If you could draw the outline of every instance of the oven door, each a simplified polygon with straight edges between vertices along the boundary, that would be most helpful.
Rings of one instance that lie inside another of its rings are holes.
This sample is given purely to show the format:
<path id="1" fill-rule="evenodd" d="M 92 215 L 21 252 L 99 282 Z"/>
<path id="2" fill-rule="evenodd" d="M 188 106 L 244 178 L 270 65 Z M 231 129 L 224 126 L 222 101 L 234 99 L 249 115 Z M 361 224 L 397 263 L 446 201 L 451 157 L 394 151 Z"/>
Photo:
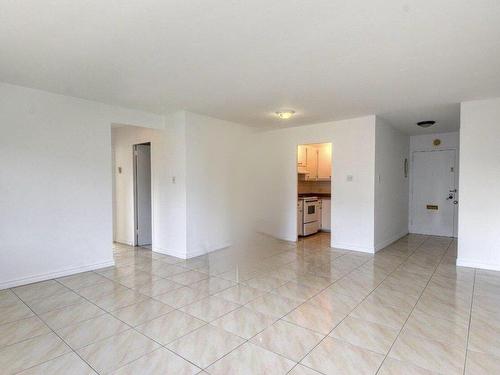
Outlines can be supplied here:
<path id="1" fill-rule="evenodd" d="M 304 224 L 320 220 L 319 200 L 314 200 L 312 201 L 304 201 L 303 215 L 304 219 Z"/>

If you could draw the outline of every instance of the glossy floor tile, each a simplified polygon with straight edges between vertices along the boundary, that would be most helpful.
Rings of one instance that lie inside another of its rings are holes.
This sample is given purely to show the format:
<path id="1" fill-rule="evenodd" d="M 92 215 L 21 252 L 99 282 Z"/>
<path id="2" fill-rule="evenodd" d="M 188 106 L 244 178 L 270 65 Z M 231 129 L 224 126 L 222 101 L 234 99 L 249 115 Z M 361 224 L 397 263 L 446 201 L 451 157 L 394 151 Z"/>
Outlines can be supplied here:
<path id="1" fill-rule="evenodd" d="M 19 373 L 21 375 L 65 375 L 69 374 L 74 375 L 95 375 L 96 373 L 92 368 L 75 353 L 71 352 L 30 368 Z"/>
<path id="2" fill-rule="evenodd" d="M 272 352 L 263 349 L 248 342 L 207 368 L 207 373 L 215 375 L 235 374 L 244 375 L 265 374 L 274 375 L 285 374 L 293 367 L 295 363 Z"/>
<path id="3" fill-rule="evenodd" d="M 292 243 L 256 236 L 253 244 L 225 249 L 185 261 L 148 250 L 113 243 L 115 266 L 0 291 L 0 372 L 7 374 L 194 374 L 290 374 L 294 375 L 361 374 L 397 375 L 495 374 L 500 372 L 500 272 L 456 267 L 456 239 L 409 234 L 374 255 L 330 248 L 328 234 L 321 233 Z"/>
<path id="4" fill-rule="evenodd" d="M 302 361 L 303 364 L 325 374 L 375 374 L 384 359 L 383 355 L 361 348 L 333 338 L 327 337 Z"/>
<path id="5" fill-rule="evenodd" d="M 0 349 L 0 368 L 3 374 L 14 374 L 23 370 L 44 362 L 55 358 L 63 354 L 70 352 L 71 350 L 58 336 L 51 332 L 47 334 L 39 336 L 10 345 Z"/>
<path id="6" fill-rule="evenodd" d="M 251 342 L 264 348 L 281 355 L 293 361 L 298 362 L 316 346 L 325 336 L 307 329 L 281 320 L 267 328 L 262 332 L 254 337 Z"/>
<path id="7" fill-rule="evenodd" d="M 199 373 L 201 369 L 164 348 L 160 348 L 116 370 L 113 374 L 118 375 L 155 374 L 168 374 L 191 375 Z"/>
<path id="8" fill-rule="evenodd" d="M 81 348 L 77 352 L 88 364 L 98 372 L 105 374 L 117 369 L 130 362 L 141 357 L 146 354 L 160 347 L 157 343 L 141 334 L 131 329 Z"/>
<path id="9" fill-rule="evenodd" d="M 210 325 L 206 325 L 167 345 L 167 348 L 178 354 L 201 368 L 205 368 L 213 363 L 246 341 L 239 337 L 229 333 L 219 328 Z"/>

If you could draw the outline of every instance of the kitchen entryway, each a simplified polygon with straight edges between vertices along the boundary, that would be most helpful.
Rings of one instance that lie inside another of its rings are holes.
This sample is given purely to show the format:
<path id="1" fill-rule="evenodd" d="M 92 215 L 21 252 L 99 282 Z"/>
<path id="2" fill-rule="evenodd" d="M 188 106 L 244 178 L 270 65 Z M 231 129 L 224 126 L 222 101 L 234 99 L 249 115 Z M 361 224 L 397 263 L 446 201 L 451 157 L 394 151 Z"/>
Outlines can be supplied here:
<path id="1" fill-rule="evenodd" d="M 332 143 L 321 143 L 319 144 L 305 144 L 297 146 L 297 191 L 298 195 L 297 204 L 297 233 L 299 238 L 313 235 L 320 232 L 331 232 L 331 196 L 332 190 L 331 186 L 332 164 Z"/>

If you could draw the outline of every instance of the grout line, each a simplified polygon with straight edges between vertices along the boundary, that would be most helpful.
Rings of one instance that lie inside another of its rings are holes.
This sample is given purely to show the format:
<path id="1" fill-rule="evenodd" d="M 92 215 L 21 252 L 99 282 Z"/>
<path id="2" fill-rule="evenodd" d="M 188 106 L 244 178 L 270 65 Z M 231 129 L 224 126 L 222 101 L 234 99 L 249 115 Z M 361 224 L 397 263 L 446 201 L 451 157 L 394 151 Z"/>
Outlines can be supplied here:
<path id="1" fill-rule="evenodd" d="M 69 345 L 68 344 L 65 340 L 42 319 L 41 320 L 40 316 L 33 311 L 29 305 L 27 305 L 16 293 L 16 296 L 26 307 L 30 309 L 35 316 L 41 321 L 51 330 L 53 334 L 57 336 L 61 341 L 65 345 L 70 349 L 70 351 L 74 353 L 95 372 L 98 373 L 98 372 L 92 365 L 87 362 Z M 49 362 L 64 355 L 71 353 L 69 352 L 68 352 L 61 355 L 39 363 L 33 366 L 29 367 L 30 368 Z M 52 279 L 55 281 L 62 285 L 62 284 L 57 281 L 58 280 Z M 24 371 L 28 369 L 24 369 L 20 371 Z"/>
<path id="2" fill-rule="evenodd" d="M 370 296 L 388 277 L 398 270 L 398 268 L 408 260 L 410 256 L 414 254 L 416 251 L 422 244 L 425 240 L 413 250 L 411 254 L 407 256 L 405 260 L 398 264 L 396 268 L 384 277 L 381 282 L 377 284 L 378 285 L 356 305 L 352 308 L 340 322 L 336 324 L 324 338 L 308 352 L 304 355 L 298 363 L 305 367 L 310 368 L 310 367 L 301 363 L 306 357 L 324 341 L 327 337 L 331 338 L 330 334 L 341 324 L 342 324 L 345 319 L 350 316 L 350 314 Z M 372 258 L 368 260 L 359 267 L 356 268 L 340 279 L 341 280 L 348 275 L 370 261 L 375 259 L 375 253 Z M 318 372 L 320 372 L 316 369 L 312 369 Z M 356 346 L 350 343 L 347 343 L 351 345 Z M 344 342 L 344 340 L 338 340 Z"/>
<path id="3" fill-rule="evenodd" d="M 130 330 L 134 330 L 137 333 L 156 343 L 161 347 L 173 352 L 169 349 L 166 346 L 157 341 L 141 332 L 136 329 L 137 326 L 147 323 L 162 316 L 166 315 L 171 312 L 180 310 L 177 307 L 167 313 L 161 315 L 152 319 L 142 323 L 136 326 L 132 326 L 129 324 L 123 321 L 113 314 L 113 312 L 142 302 L 147 300 L 136 302 L 129 305 L 124 306 L 112 311 L 105 310 L 96 304 L 92 301 L 83 296 L 77 294 L 81 297 L 86 300 L 90 303 L 102 310 L 107 314 L 127 325 L 131 328 L 111 336 L 97 340 L 78 349 L 79 350 L 83 348 L 105 340 L 122 333 Z M 132 360 L 120 366 L 113 370 L 114 371 L 131 363 L 151 353 L 160 348 L 158 348 L 150 352 L 144 354 L 139 357 Z M 184 359 L 198 368 L 201 368 L 187 359 L 183 357 L 176 353 L 173 353 Z M 130 290 L 139 293 L 132 288 L 130 288 L 113 280 L 112 281 L 125 287 Z M 176 339 L 176 340 L 187 335 L 195 330 L 192 330 Z M 93 367 L 81 357 L 80 358 L 91 367 Z M 79 354 L 68 345 L 77 355 Z M 196 328 L 198 329 L 206 325 L 206 324 Z M 166 304 L 165 305 L 173 308 L 174 307 Z M 149 299 L 153 299 L 152 297 L 148 297 Z M 175 340 L 173 340 L 167 344 L 169 344 Z M 162 303 L 161 301 L 155 300 L 156 301 Z M 98 370 L 93 369 L 98 373 Z M 54 281 L 59 282 L 58 279 Z"/>
<path id="4" fill-rule="evenodd" d="M 416 307 L 429 284 L 450 247 L 453 241 L 450 241 L 439 261 L 436 265 L 426 284 L 409 314 L 405 321 L 401 327 L 398 334 L 387 352 L 376 373 L 378 374 L 384 363 L 387 359 L 393 347 L 398 339 Z M 415 250 L 410 256 L 414 254 L 428 239 L 433 237 L 427 237 Z M 421 366 L 416 365 L 419 367 Z"/>
<path id="5" fill-rule="evenodd" d="M 471 302 L 470 306 L 469 319 L 467 333 L 466 343 L 465 352 L 464 367 L 463 374 L 465 375 L 468 355 L 469 350 L 468 349 L 469 345 L 469 341 L 471 326 L 472 315 L 472 311 L 474 299 L 474 295 L 476 279 L 477 270 L 475 268 L 474 270 L 474 274 L 472 292 Z"/>
<path id="6" fill-rule="evenodd" d="M 271 350 L 264 348 L 257 344 L 255 344 L 251 341 L 253 338 L 267 329 L 272 325 L 279 321 L 284 317 L 311 299 L 315 296 L 323 291 L 339 280 L 335 281 L 319 291 L 319 292 L 312 296 L 302 303 L 301 303 L 295 308 L 289 311 L 284 315 L 277 319 L 276 318 L 275 316 L 270 316 L 270 315 L 258 312 L 258 313 L 269 316 L 275 320 L 270 326 L 266 327 L 257 333 L 252 336 L 248 339 L 244 339 L 245 341 L 241 343 L 241 344 L 234 348 L 224 355 L 208 365 L 202 369 L 205 370 L 212 365 L 221 360 L 245 344 L 248 343 L 255 345 L 264 350 L 266 350 L 272 353 L 288 360 L 295 363 L 295 366 L 292 367 L 290 371 L 299 363 L 294 360 L 292 360 L 286 357 L 279 353 L 277 353 Z M 274 290 L 280 288 L 278 287 L 279 288 L 274 288 L 262 295 L 253 300 L 248 302 L 244 305 L 241 306 L 243 307 L 247 305 L 257 299 L 265 295 L 270 294 L 276 296 L 275 294 L 271 293 L 271 290 Z M 295 261 L 293 260 L 285 264 L 280 265 L 277 267 L 282 267 Z M 334 259 L 336 259 L 348 254 L 349 253 L 346 253 Z M 368 260 L 358 267 L 357 268 L 361 267 L 363 265 L 371 259 L 368 259 Z M 291 279 L 284 284 L 282 286 L 291 281 Z M 298 327 L 306 329 L 305 327 L 298 326 Z M 318 332 L 314 331 L 313 331 L 309 329 L 307 329 L 313 332 L 316 333 Z M 248 287 L 248 285 L 244 284 L 240 284 L 246 286 Z M 229 313 L 222 315 L 224 316 L 230 313 L 229 311 Z M 255 312 L 254 310 L 250 309 L 250 310 Z M 247 281 L 249 280 L 245 280 L 243 281 Z M 257 289 L 259 288 L 255 288 L 253 289 Z M 222 330 L 226 332 L 228 331 Z M 233 334 L 229 332 L 228 332 L 228 333 Z M 294 251 L 293 248 L 292 251 Z M 275 254 L 278 255 L 280 254 Z M 257 276 L 260 277 L 262 276 Z"/>
<path id="7" fill-rule="evenodd" d="M 431 237 L 426 237 L 417 245 L 409 255 L 406 254 L 406 258 L 400 257 L 401 262 L 374 287 L 357 305 L 353 307 L 347 315 L 338 323 L 332 328 L 328 334 L 324 336 L 322 340 L 319 341 L 317 345 L 316 345 L 298 361 L 292 360 L 295 364 L 290 371 L 291 371 L 300 364 L 300 362 L 320 344 L 326 337 L 330 337 L 331 332 L 343 322 L 350 314 L 354 310 L 370 296 L 386 279 L 400 268 L 403 264 L 408 262 L 409 258 L 416 253 L 419 248 Z M 143 301 L 135 302 L 125 306 L 120 307 L 112 312 L 103 309 L 90 300 L 85 297 L 80 295 L 77 291 L 70 288 L 55 279 L 51 279 L 58 283 L 74 293 L 78 295 L 83 299 L 97 307 L 105 313 L 123 322 L 133 330 L 143 336 L 159 344 L 160 348 L 158 348 L 126 363 L 115 369 L 121 368 L 161 348 L 165 348 L 167 350 L 184 359 L 198 368 L 200 367 L 183 357 L 179 354 L 165 347 L 166 346 L 159 343 L 155 340 L 147 336 L 136 330 L 136 328 L 125 322 L 124 322 L 113 314 L 113 312 L 136 304 L 146 301 L 150 299 L 163 303 L 163 302 L 157 300 L 153 297 L 144 295 L 147 299 Z M 296 325 L 298 327 L 308 330 L 317 334 L 322 334 L 310 329 L 299 325 L 292 322 L 285 321 L 283 318 L 314 298 L 319 294 L 329 288 L 336 283 L 344 279 L 357 270 L 376 258 L 374 253 L 368 259 L 346 273 L 339 278 L 318 291 L 302 302 L 284 315 L 277 319 L 274 316 L 272 317 L 274 321 L 271 325 L 272 325 L 279 321 L 284 321 L 288 323 Z M 292 253 L 301 252 L 299 260 L 305 260 L 308 255 L 303 247 L 305 245 L 305 241 L 304 244 L 297 246 L 291 247 L 275 253 L 265 258 L 266 259 L 270 259 L 276 256 Z M 400 331 L 401 332 L 412 313 L 425 290 L 443 259 L 446 255 L 447 251 L 451 245 L 451 242 L 441 257 L 439 262 L 434 268 L 434 270 L 422 291 L 419 297 L 412 310 L 409 314 L 407 318 Z M 267 327 L 252 336 L 248 339 L 243 338 L 244 341 L 239 345 L 224 355 L 208 365 L 205 369 L 228 355 L 246 343 L 247 343 L 257 335 L 269 328 L 271 326 L 267 326 Z M 211 323 L 216 320 L 221 318 L 235 311 L 236 310 L 232 310 L 218 317 L 210 322 L 203 321 L 206 323 L 200 327 L 185 334 L 173 340 L 166 344 L 167 345 L 186 336 L 199 329 L 209 324 L 213 326 Z M 133 249 L 133 256 L 134 262 L 114 267 L 133 267 L 135 271 L 147 272 L 140 268 L 136 268 L 135 262 L 136 258 L 143 259 L 140 255 L 139 258 L 136 253 L 136 249 Z M 58 334 L 41 319 L 38 314 L 35 313 L 12 289 L 10 289 L 17 298 L 31 310 L 34 315 L 38 318 L 57 336 L 66 344 L 65 340 L 61 338 Z M 104 277 L 112 282 L 124 287 L 137 293 L 142 294 L 138 292 L 133 287 L 129 287 L 119 283 L 117 280 L 113 279 L 94 271 L 88 271 Z M 141 323 L 137 326 L 147 323 L 162 316 L 166 315 L 171 312 L 176 311 L 183 311 L 179 309 L 199 301 L 194 301 L 184 306 L 179 308 L 175 308 L 169 305 L 167 305 L 174 309 L 168 312 L 169 313 L 162 314 L 151 319 Z M 280 263 L 271 268 L 271 269 L 263 271 L 267 274 L 275 269 L 285 267 L 290 264 L 295 262 L 299 259 L 296 258 L 286 263 L 280 264 Z M 239 282 L 232 285 L 217 291 L 204 297 L 205 298 L 218 294 L 228 289 L 232 288 L 236 286 L 248 286 L 244 284 Z M 356 252 L 349 251 L 339 256 L 330 260 L 339 259 L 348 255 L 356 255 Z M 244 304 L 236 303 L 241 306 L 237 308 L 248 308 L 247 305 L 256 299 L 262 297 L 260 296 L 250 301 L 248 301 Z M 81 357 L 76 351 L 68 345 L 72 352 L 73 352 L 92 368 L 92 366 Z M 177 266 L 187 269 L 183 272 L 194 271 L 201 272 L 191 268 L 185 267 L 185 265 L 181 266 L 178 263 Z M 263 295 L 271 294 L 276 295 L 277 294 L 271 293 L 280 287 L 278 287 L 265 292 Z M 311 275 L 317 277 L 321 277 L 309 271 L 303 274 L 306 276 Z M 87 345 L 91 345 L 98 342 L 108 339 L 114 335 L 101 339 Z M 154 275 L 158 277 L 158 279 L 163 279 L 170 280 L 171 275 L 167 277 Z M 218 275 L 203 272 L 209 277 L 206 278 L 214 277 L 218 277 Z M 265 348 L 263 349 L 271 352 L 284 358 L 287 358 L 282 355 Z M 294 281 L 294 279 L 286 280 L 286 281 L 283 285 L 287 284 Z M 59 357 L 55 357 L 47 361 L 40 363 L 34 366 L 42 365 L 41 364 L 52 360 Z M 128 252 L 130 250 L 128 249 L 123 250 L 113 251 L 114 255 L 116 255 L 115 253 L 120 251 L 124 251 Z M 387 357 L 390 350 L 390 348 L 386 355 L 379 368 L 380 368 Z M 144 257 L 144 259 L 152 261 L 157 259 L 152 258 Z M 74 304 L 66 306 L 60 308 L 62 309 L 71 306 L 75 306 L 77 304 Z M 310 255 L 312 257 L 317 254 L 321 254 L 321 251 Z M 399 336 L 399 333 L 391 346 L 392 347 Z M 170 264 L 165 262 L 165 265 L 170 266 L 176 264 Z M 176 289 L 163 293 L 164 294 L 169 293 L 174 291 Z M 325 250 L 332 250 L 328 247 L 325 247 Z M 86 321 L 95 318 L 95 317 L 84 320 Z M 148 281 L 140 284 L 139 286 L 148 282 Z M 188 288 L 195 289 L 187 285 Z M 127 331 L 123 331 L 118 333 L 119 334 Z M 469 327 L 470 325 L 470 316 L 469 318 Z M 321 246 L 320 242 L 317 246 Z M 258 264 L 263 262 L 261 260 Z M 472 308 L 472 301 L 471 303 L 471 310 Z M 228 331 L 222 330 L 226 333 Z M 97 284 L 87 285 L 90 286 Z M 280 279 L 284 281 L 286 279 Z M 256 345 L 258 346 L 262 348 L 260 345 Z M 64 355 L 70 352 L 62 354 Z M 233 303 L 233 301 L 228 301 Z M 53 311 L 59 309 L 54 309 Z M 153 275 L 152 273 L 148 274 Z M 225 280 L 227 279 L 221 278 Z"/>

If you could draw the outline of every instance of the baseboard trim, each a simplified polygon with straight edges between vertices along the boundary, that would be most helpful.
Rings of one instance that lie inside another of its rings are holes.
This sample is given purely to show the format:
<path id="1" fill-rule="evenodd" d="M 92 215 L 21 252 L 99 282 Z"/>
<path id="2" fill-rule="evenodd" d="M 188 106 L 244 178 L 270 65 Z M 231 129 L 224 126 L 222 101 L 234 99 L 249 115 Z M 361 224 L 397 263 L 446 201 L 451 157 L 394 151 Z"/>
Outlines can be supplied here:
<path id="1" fill-rule="evenodd" d="M 228 243 L 227 244 L 223 244 L 216 247 L 210 250 L 200 249 L 195 250 L 188 253 L 182 252 L 172 249 L 166 249 L 158 247 L 152 247 L 152 251 L 165 255 L 176 257 L 182 259 L 188 259 L 203 255 L 219 250 L 229 247 L 232 244 Z"/>
<path id="2" fill-rule="evenodd" d="M 48 273 L 30 276 L 13 280 L 11 280 L 0 283 L 0 290 L 33 283 L 52 279 L 89 271 L 112 266 L 115 264 L 114 260 L 104 262 L 87 265 L 69 268 L 66 269 Z"/>
<path id="3" fill-rule="evenodd" d="M 282 237 L 263 231 L 256 231 L 257 234 L 260 235 L 268 237 L 272 239 L 280 241 L 284 241 L 288 243 L 297 243 L 297 238 L 293 239 L 292 237 L 284 236 L 280 236 Z"/>
<path id="4" fill-rule="evenodd" d="M 172 249 L 167 249 L 154 246 L 152 247 L 152 251 L 153 251 L 160 254 L 171 256 L 182 259 L 187 259 L 186 256 L 187 254 L 184 252 Z"/>
<path id="5" fill-rule="evenodd" d="M 354 244 L 345 243 L 341 242 L 335 242 L 335 241 L 331 243 L 331 247 L 346 250 L 355 251 L 374 254 L 374 249 L 372 248 L 364 247 Z"/>
<path id="6" fill-rule="evenodd" d="M 119 239 L 115 239 L 117 240 L 114 240 L 114 242 L 121 244 L 132 246 L 134 246 L 134 243 L 132 241 L 128 241 Z"/>
<path id="7" fill-rule="evenodd" d="M 460 259 L 458 258 L 456 262 L 457 266 L 464 267 L 474 268 L 487 270 L 500 271 L 500 264 L 493 264 L 483 263 L 471 260 L 464 259 Z"/>
<path id="8" fill-rule="evenodd" d="M 409 234 L 408 230 L 404 232 L 402 232 L 390 238 L 375 245 L 375 252 L 377 252 L 382 249 L 397 241 L 403 237 Z"/>
<path id="9" fill-rule="evenodd" d="M 216 246 L 213 248 L 209 250 L 202 249 L 198 249 L 193 251 L 189 251 L 187 255 L 187 259 L 193 258 L 199 256 L 211 253 L 212 252 L 226 248 L 231 246 L 231 243 L 227 242 L 229 243 L 224 243 Z"/>

